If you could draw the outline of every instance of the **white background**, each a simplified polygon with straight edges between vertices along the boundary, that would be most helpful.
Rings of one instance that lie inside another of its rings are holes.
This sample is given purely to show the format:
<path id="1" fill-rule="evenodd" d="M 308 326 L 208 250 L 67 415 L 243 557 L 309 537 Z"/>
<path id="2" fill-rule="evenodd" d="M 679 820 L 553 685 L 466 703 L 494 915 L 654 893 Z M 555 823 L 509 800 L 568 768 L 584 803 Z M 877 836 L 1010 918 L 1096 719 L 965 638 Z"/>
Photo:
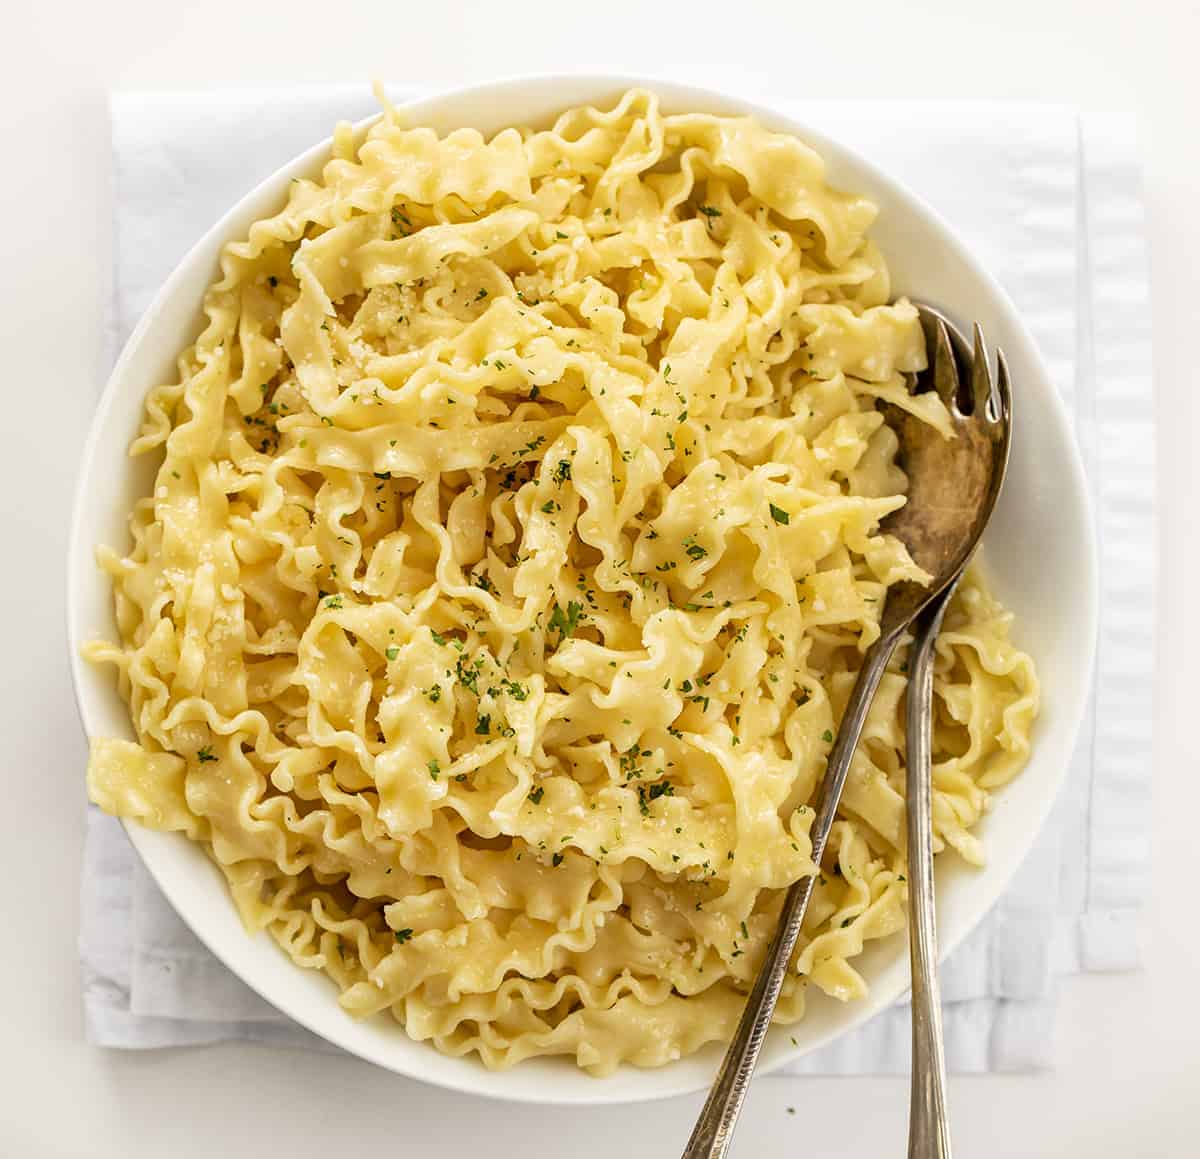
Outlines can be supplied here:
<path id="1" fill-rule="evenodd" d="M 1144 973 L 1070 979 L 1063 983 L 1056 1071 L 1034 1076 L 954 1079 L 950 1093 L 960 1156 L 1179 1156 L 1200 1154 L 1197 1120 L 1200 936 L 1195 871 L 1200 768 L 1195 749 L 1198 532 L 1195 345 L 1200 329 L 1199 21 L 1189 0 L 923 0 L 725 3 L 604 0 L 353 3 L 349 0 L 64 3 L 12 0 L 0 7 L 0 332 L 4 336 L 0 376 L 0 612 L 4 622 L 0 727 L 5 756 L 0 804 L 0 905 L 6 919 L 0 961 L 0 1155 L 117 1157 L 357 1154 L 468 1155 L 677 1156 L 699 1102 L 695 1098 L 614 1110 L 523 1109 L 442 1093 L 347 1060 L 241 1046 L 135 1055 L 99 1051 L 83 1042 L 76 954 L 84 749 L 68 687 L 61 591 L 69 494 L 101 367 L 102 304 L 110 270 L 107 89 L 387 78 L 433 89 L 523 72 L 626 72 L 667 76 L 770 99 L 771 94 L 1023 97 L 1137 111 L 1141 122 L 1152 271 L 1162 536 L 1154 832 L 1155 882 L 1144 925 Z M 903 1155 L 908 1084 L 902 1079 L 768 1079 L 754 1088 L 734 1150 L 741 1157 Z"/>

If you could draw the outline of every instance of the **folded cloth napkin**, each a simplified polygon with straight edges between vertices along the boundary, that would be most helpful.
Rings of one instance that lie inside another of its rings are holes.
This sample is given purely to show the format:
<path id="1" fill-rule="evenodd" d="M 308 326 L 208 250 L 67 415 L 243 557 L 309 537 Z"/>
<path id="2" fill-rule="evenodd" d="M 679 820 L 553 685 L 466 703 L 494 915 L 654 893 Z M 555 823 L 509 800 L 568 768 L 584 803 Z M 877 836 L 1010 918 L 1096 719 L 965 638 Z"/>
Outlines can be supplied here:
<path id="1" fill-rule="evenodd" d="M 943 214 L 1005 286 L 1030 327 L 1073 416 L 1090 483 L 1100 537 L 1102 609 L 1095 689 L 1065 789 L 1051 819 L 1005 896 L 943 969 L 948 1064 L 956 1071 L 1013 1071 L 1045 1066 L 1051 1062 L 1056 979 L 1061 973 L 1132 968 L 1137 964 L 1137 914 L 1148 876 L 1154 541 L 1152 401 L 1143 221 L 1132 122 L 1120 115 L 1081 115 L 1070 108 L 1022 104 L 792 101 L 786 103 L 799 117 L 855 148 L 914 189 Z M 337 119 L 358 119 L 374 110 L 365 86 L 227 92 L 125 93 L 111 100 L 116 234 L 110 358 L 115 353 L 170 270 L 198 236 L 249 187 L 329 131 Z M 197 940 L 161 896 L 114 820 L 89 807 L 80 938 L 87 1033 L 98 1044 L 131 1048 L 194 1044 L 233 1039 L 324 1047 L 233 977 Z M 908 1070 L 908 1011 L 903 1001 L 835 1044 L 794 1064 L 791 1073 L 888 1073 Z"/>

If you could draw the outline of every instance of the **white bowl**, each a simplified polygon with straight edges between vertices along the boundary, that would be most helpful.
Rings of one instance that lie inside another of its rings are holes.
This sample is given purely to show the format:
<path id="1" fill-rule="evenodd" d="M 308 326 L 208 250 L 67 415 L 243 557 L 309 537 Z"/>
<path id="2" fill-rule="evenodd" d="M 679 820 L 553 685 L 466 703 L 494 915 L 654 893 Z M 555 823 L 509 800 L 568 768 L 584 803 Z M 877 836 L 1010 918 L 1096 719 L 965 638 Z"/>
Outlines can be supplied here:
<path id="1" fill-rule="evenodd" d="M 1084 705 L 1093 662 L 1097 600 L 1094 541 L 1082 468 L 1064 409 L 1029 334 L 1009 299 L 937 214 L 906 189 L 836 142 L 777 112 L 710 91 L 633 78 L 602 76 L 513 80 L 444 94 L 403 105 L 414 122 L 445 131 L 468 125 L 489 134 L 511 124 L 541 126 L 566 107 L 602 101 L 635 84 L 655 88 L 667 110 L 754 115 L 771 129 L 792 133 L 814 146 L 826 159 L 832 184 L 870 195 L 881 209 L 873 233 L 892 270 L 894 291 L 940 305 L 963 324 L 977 319 L 1009 359 L 1014 384 L 1016 425 L 1009 479 L 985 540 L 988 569 L 997 593 L 1015 614 L 1014 637 L 1035 659 L 1045 695 L 1028 768 L 997 796 L 995 809 L 979 825 L 990 861 L 983 870 L 969 869 L 949 855 L 939 859 L 939 929 L 943 953 L 949 953 L 986 914 L 1034 841 L 1064 778 Z M 133 736 L 112 672 L 80 661 L 80 644 L 115 632 L 109 583 L 94 564 L 94 546 L 127 544 L 126 512 L 150 488 L 150 465 L 129 460 L 126 450 L 140 423 L 145 392 L 173 375 L 176 354 L 197 335 L 203 293 L 216 274 L 220 247 L 281 206 L 291 177 L 316 175 L 330 148 L 327 140 L 313 147 L 251 191 L 210 230 L 175 269 L 132 334 L 116 365 L 93 421 L 82 460 L 69 543 L 68 612 L 72 671 L 82 720 L 89 736 Z M 502 1072 L 487 1071 L 477 1060 L 445 1057 L 428 1044 L 414 1042 L 388 1017 L 357 1022 L 340 1009 L 324 975 L 297 968 L 267 935 L 247 937 L 218 871 L 199 847 L 177 834 L 160 834 L 130 823 L 128 836 L 164 893 L 203 942 L 236 974 L 290 1018 L 355 1055 L 408 1076 L 467 1092 L 530 1102 L 593 1104 L 651 1099 L 701 1089 L 710 1082 L 721 1052 L 715 1047 L 658 1070 L 621 1069 L 610 1078 L 594 1079 L 562 1060 L 534 1060 Z M 908 967 L 903 934 L 874 944 L 857 962 L 871 986 L 866 1000 L 845 1005 L 816 994 L 802 1023 L 771 1032 L 759 1070 L 776 1068 L 840 1036 L 892 1003 L 907 987 Z"/>

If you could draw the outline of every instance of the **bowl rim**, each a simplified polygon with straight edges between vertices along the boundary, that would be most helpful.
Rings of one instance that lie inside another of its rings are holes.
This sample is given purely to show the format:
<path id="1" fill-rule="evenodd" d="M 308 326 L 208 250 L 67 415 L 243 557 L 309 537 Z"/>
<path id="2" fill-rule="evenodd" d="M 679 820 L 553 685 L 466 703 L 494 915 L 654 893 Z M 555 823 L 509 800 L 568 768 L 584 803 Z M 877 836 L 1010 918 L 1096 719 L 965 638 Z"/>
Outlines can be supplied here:
<path id="1" fill-rule="evenodd" d="M 556 107 L 563 109 L 635 87 L 653 90 L 666 106 L 753 117 L 777 131 L 792 134 L 813 147 L 826 161 L 837 160 L 862 170 L 889 199 L 889 212 L 915 215 L 937 234 L 950 256 L 970 269 L 1011 331 L 1020 336 L 1026 355 L 1046 386 L 1042 400 L 1048 404 L 1039 421 L 1052 422 L 1059 440 L 1068 450 L 1066 465 L 1084 549 L 1076 598 L 1086 629 L 1076 661 L 1086 676 L 1078 683 L 1074 698 L 1060 706 L 1058 731 L 1069 747 L 1078 736 L 1089 694 L 1097 646 L 1099 601 L 1097 540 L 1091 495 L 1064 399 L 1052 382 L 1039 349 L 1008 294 L 943 217 L 919 195 L 855 149 L 780 108 L 721 89 L 678 82 L 662 76 L 590 73 L 515 74 L 466 86 L 452 86 L 392 102 L 395 109 L 419 122 L 449 102 L 524 96 L 532 104 L 545 90 L 588 91 L 588 96 L 569 95 Z M 72 503 L 66 558 L 66 632 L 72 688 L 79 718 L 89 741 L 96 736 L 84 684 L 80 601 L 87 573 L 95 571 L 95 542 L 84 524 L 89 483 L 98 469 L 107 417 L 120 398 L 137 386 L 126 378 L 137 353 L 194 268 L 231 239 L 231 225 L 249 204 L 274 190 L 281 197 L 292 175 L 312 170 L 332 148 L 332 133 L 297 155 L 250 188 L 209 227 L 174 266 L 122 346 L 93 413 L 80 457 Z M 231 962 L 222 945 L 211 942 L 195 929 L 186 903 L 156 869 L 157 857 L 149 847 L 155 834 L 130 820 L 120 820 L 143 864 L 181 918 L 217 959 L 266 1001 L 300 1025 L 348 1053 L 407 1077 L 470 1095 L 541 1105 L 607 1105 L 649 1101 L 702 1090 L 708 1081 L 669 1077 L 678 1064 L 636 1073 L 648 1077 L 641 1091 L 612 1090 L 603 1079 L 588 1079 L 589 1087 L 559 1091 L 548 1085 L 517 1081 L 520 1069 L 492 1073 L 476 1063 L 478 1082 L 452 1075 L 422 1073 L 419 1063 L 409 1066 L 368 1053 L 313 1025 L 304 1006 L 260 990 Z M 949 955 L 982 922 L 1030 851 L 1062 789 L 1070 764 L 1064 759 L 1031 810 L 1028 839 L 987 887 L 981 881 L 972 913 L 939 944 L 939 960 Z M 880 991 L 873 981 L 870 992 L 825 1034 L 759 1065 L 760 1074 L 776 1070 L 845 1035 L 893 1004 L 907 990 L 903 985 Z M 381 116 L 377 113 L 353 123 L 357 135 Z M 513 1076 L 509 1083 L 485 1082 L 484 1075 Z"/>

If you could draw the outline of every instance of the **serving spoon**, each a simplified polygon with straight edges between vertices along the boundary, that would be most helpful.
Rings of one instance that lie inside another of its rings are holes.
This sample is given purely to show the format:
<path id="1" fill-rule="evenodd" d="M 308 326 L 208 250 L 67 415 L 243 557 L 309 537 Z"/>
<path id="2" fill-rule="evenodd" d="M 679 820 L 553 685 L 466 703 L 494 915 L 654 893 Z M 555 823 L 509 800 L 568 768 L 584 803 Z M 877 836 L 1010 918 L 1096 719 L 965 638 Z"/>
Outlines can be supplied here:
<path id="1" fill-rule="evenodd" d="M 900 538 L 917 564 L 933 577 L 927 587 L 907 581 L 890 588 L 881 618 L 879 637 L 868 649 L 844 711 L 817 795 L 816 815 L 810 832 L 813 864 L 820 865 L 858 739 L 885 668 L 906 631 L 923 610 L 937 603 L 957 580 L 975 548 L 993 510 L 1005 473 L 1011 436 L 1011 392 L 1006 362 L 999 352 L 996 386 L 992 381 L 982 329 L 975 324 L 973 356 L 962 334 L 936 309 L 917 304 L 930 356 L 928 368 L 917 378 L 916 393 L 935 389 L 948 409 L 955 437 L 950 440 L 900 408 L 885 405 L 883 414 L 899 439 L 898 462 L 909 478 L 908 502 L 884 521 L 881 529 Z M 681 1159 L 717 1159 L 726 1153 L 795 948 L 815 881 L 815 874 L 793 883 L 786 893 L 775 932 L 721 1066 Z M 914 1075 L 914 1111 L 919 1108 Z"/>

